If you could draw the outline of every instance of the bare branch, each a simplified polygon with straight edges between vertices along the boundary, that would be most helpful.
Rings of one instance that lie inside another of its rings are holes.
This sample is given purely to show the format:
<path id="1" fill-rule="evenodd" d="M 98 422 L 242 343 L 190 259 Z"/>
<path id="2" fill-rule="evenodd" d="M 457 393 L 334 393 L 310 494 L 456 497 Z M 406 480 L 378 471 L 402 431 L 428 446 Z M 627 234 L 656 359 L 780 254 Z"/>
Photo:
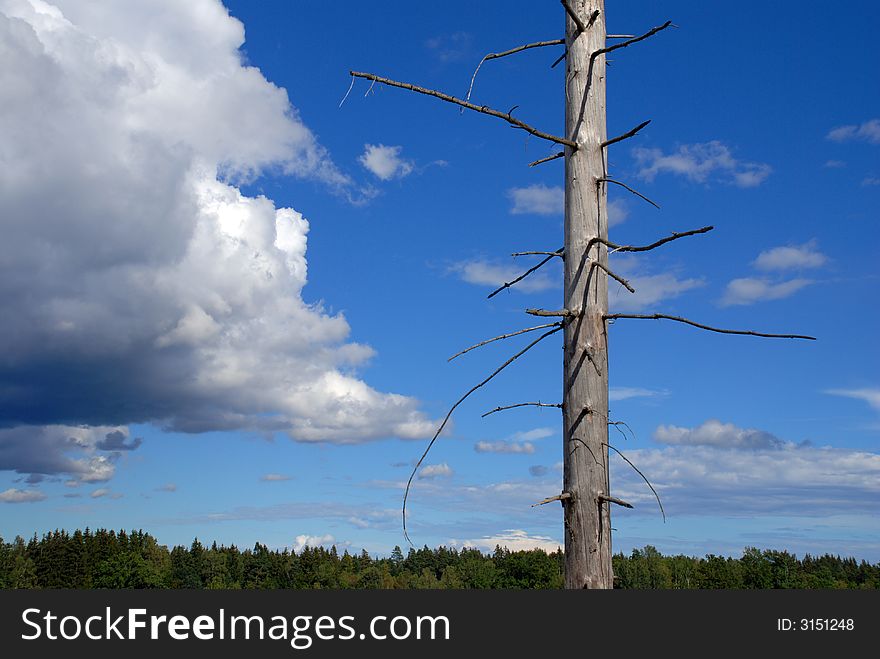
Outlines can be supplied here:
<path id="1" fill-rule="evenodd" d="M 562 492 L 561 494 L 547 498 L 532 505 L 531 507 L 535 507 L 547 504 L 556 501 L 563 501 L 571 498 L 571 493 L 567 492 Z"/>
<path id="2" fill-rule="evenodd" d="M 525 402 L 527 403 L 522 403 L 505 406 L 500 406 L 481 415 L 481 419 L 493 414 L 502 411 L 527 406 L 546 407 L 562 409 L 562 404 L 547 404 L 539 402 Z"/>
<path id="3" fill-rule="evenodd" d="M 594 237 L 589 240 L 585 251 L 589 251 L 592 246 L 597 243 L 601 243 L 612 249 L 613 252 L 640 252 L 652 250 L 667 243 L 684 237 L 706 233 L 714 229 L 712 225 L 684 232 L 672 232 L 670 236 L 664 238 L 645 246 L 619 245 L 600 237 Z"/>
<path id="4" fill-rule="evenodd" d="M 560 248 L 559 250 L 553 251 L 533 251 L 515 252 L 510 255 L 514 257 L 532 255 L 538 255 L 555 256 L 564 259 L 564 248 Z"/>
<path id="5" fill-rule="evenodd" d="M 606 39 L 626 39 L 633 38 L 637 35 L 627 34 L 606 34 Z"/>
<path id="6" fill-rule="evenodd" d="M 614 503 L 615 504 L 626 508 L 633 509 L 634 507 L 633 505 L 621 499 L 611 496 L 599 494 L 597 498 L 602 502 Z"/>
<path id="7" fill-rule="evenodd" d="M 407 83 L 396 81 L 369 73 L 350 71 L 350 76 L 359 77 L 390 86 L 404 89 L 437 98 L 477 112 L 500 118 L 513 126 L 521 129 L 537 137 L 568 146 L 574 149 L 578 148 L 576 142 L 560 137 L 554 136 L 539 130 L 515 118 L 509 113 L 504 113 L 485 106 L 479 106 L 444 93 Z"/>
<path id="8" fill-rule="evenodd" d="M 613 183 L 617 185 L 622 187 L 633 194 L 644 200 L 655 207 L 655 208 L 660 209 L 659 205 L 644 195 L 635 190 L 626 184 L 622 182 L 607 176 L 602 178 L 598 179 L 598 182 L 606 182 Z"/>
<path id="9" fill-rule="evenodd" d="M 451 407 L 410 474 L 405 490 L 402 508 L 403 531 L 405 537 L 412 547 L 412 542 L 408 534 L 406 526 L 406 506 L 411 485 L 414 477 L 426 457 L 448 422 L 456 408 L 472 394 L 491 380 L 512 363 L 544 339 L 562 329 L 561 325 L 550 329 L 511 357 L 483 380 L 468 391 Z"/>
<path id="10" fill-rule="evenodd" d="M 527 166 L 531 167 L 563 157 L 564 157 L 565 153 L 564 151 L 560 151 L 560 152 L 544 158 L 532 162 Z"/>
<path id="11" fill-rule="evenodd" d="M 635 289 L 631 286 L 627 280 L 621 277 L 608 268 L 606 265 L 598 261 L 591 261 L 591 267 L 598 267 L 601 269 L 609 276 L 625 287 L 630 293 L 635 293 Z"/>
<path id="12" fill-rule="evenodd" d="M 622 435 L 625 440 L 629 439 L 624 432 L 619 428 L 622 426 L 626 428 L 630 433 L 635 440 L 635 434 L 627 423 L 623 421 L 609 421 L 608 424 L 610 426 L 614 426 L 617 431 Z"/>
<path id="13" fill-rule="evenodd" d="M 619 450 L 608 443 L 602 442 L 602 445 L 614 451 L 637 473 L 641 476 L 653 493 L 658 503 L 663 518 L 664 524 L 666 521 L 665 512 L 659 495 L 653 486 L 644 474 Z"/>
<path id="14" fill-rule="evenodd" d="M 538 330 L 561 325 L 561 322 L 555 322 L 540 325 L 497 336 L 483 341 L 477 344 L 471 346 L 457 353 L 448 359 L 450 361 L 475 349 L 496 341 L 513 337 L 522 334 Z"/>
<path id="15" fill-rule="evenodd" d="M 579 33 L 585 31 L 586 27 L 583 22 L 577 14 L 570 5 L 567 0 L 561 0 L 561 4 L 562 4 L 566 12 L 571 19 L 577 27 Z"/>
<path id="16" fill-rule="evenodd" d="M 556 255 L 550 255 L 522 274 L 509 282 L 504 283 L 503 285 L 492 292 L 487 297 L 488 300 L 504 290 L 509 288 L 537 270 L 550 261 Z"/>
<path id="17" fill-rule="evenodd" d="M 652 314 L 607 314 L 603 317 L 606 319 L 630 318 L 635 319 L 667 319 L 686 324 L 709 331 L 726 334 L 747 335 L 769 338 L 776 338 L 816 340 L 816 337 L 805 335 L 764 333 L 747 330 L 732 330 L 712 327 L 695 322 L 682 317 L 675 316 L 657 313 Z"/>
<path id="18" fill-rule="evenodd" d="M 600 55 L 608 53 L 644 40 L 665 29 L 673 25 L 671 21 L 668 21 L 660 26 L 653 28 L 643 35 L 629 39 L 626 41 L 603 48 L 593 52 L 590 57 L 594 59 Z"/>
<path id="19" fill-rule="evenodd" d="M 534 308 L 530 308 L 525 311 L 531 315 L 542 317 L 570 317 L 576 314 L 567 309 L 553 310 L 547 310 Z"/>
<path id="20" fill-rule="evenodd" d="M 553 63 L 550 68 L 552 69 L 554 68 L 561 62 L 566 58 L 567 54 L 567 50 L 562 53 Z"/>
<path id="21" fill-rule="evenodd" d="M 611 145 L 634 136 L 649 124 L 651 123 L 651 120 L 647 120 L 637 126 L 626 133 L 614 138 L 605 141 L 600 144 L 601 148 L 605 148 Z"/>
<path id="22" fill-rule="evenodd" d="M 524 45 L 499 53 L 490 53 L 483 57 L 473 73 L 467 95 L 465 100 L 469 101 L 470 99 L 476 76 L 484 62 L 510 55 L 529 49 L 557 45 L 565 45 L 565 39 L 552 40 L 537 42 Z"/>

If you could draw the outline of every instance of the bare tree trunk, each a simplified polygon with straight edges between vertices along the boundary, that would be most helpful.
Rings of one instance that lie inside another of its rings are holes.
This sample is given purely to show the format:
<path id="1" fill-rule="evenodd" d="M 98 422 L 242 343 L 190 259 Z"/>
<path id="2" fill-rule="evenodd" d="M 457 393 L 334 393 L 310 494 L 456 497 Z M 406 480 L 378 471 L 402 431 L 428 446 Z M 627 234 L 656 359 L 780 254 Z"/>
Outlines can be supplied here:
<path id="1" fill-rule="evenodd" d="M 607 338 L 604 317 L 607 312 L 607 275 L 602 267 L 591 267 L 593 260 L 605 266 L 608 252 L 603 243 L 591 239 L 607 239 L 605 165 L 603 143 L 606 139 L 605 74 L 605 54 L 592 58 L 591 54 L 605 47 L 606 30 L 603 0 L 569 0 L 568 7 L 578 18 L 583 30 L 567 12 L 566 22 L 566 89 L 565 136 L 578 144 L 577 150 L 566 147 L 565 170 L 565 307 L 574 314 L 565 320 L 563 404 L 564 474 L 563 491 L 571 495 L 563 500 L 565 536 L 565 588 L 612 588 L 611 544 L 609 503 L 601 497 L 609 495 L 608 466 L 608 397 Z M 590 253 L 583 258 L 589 244 Z"/>

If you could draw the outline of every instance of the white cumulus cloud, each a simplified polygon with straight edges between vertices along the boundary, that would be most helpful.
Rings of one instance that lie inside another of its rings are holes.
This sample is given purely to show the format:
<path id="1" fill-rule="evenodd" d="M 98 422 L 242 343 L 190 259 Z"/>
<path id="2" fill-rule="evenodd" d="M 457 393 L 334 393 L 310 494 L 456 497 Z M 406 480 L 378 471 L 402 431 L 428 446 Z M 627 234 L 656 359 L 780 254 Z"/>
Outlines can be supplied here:
<path id="1" fill-rule="evenodd" d="M 216 0 L 130 0 L 123 3 L 86 3 L 73 0 L 0 0 L 0 293 L 4 317 L 0 333 L 0 468 L 37 473 L 66 473 L 83 482 L 112 476 L 112 457 L 81 448 L 81 457 L 70 457 L 57 427 L 125 428 L 129 423 L 151 423 L 183 432 L 235 429 L 282 432 L 296 440 L 350 443 L 387 437 L 422 438 L 434 430 L 412 397 L 374 390 L 354 370 L 368 361 L 373 350 L 350 340 L 347 319 L 304 299 L 308 221 L 294 208 L 277 208 L 267 197 L 246 197 L 236 185 L 270 168 L 325 183 L 331 191 L 349 191 L 352 182 L 340 171 L 282 90 L 242 60 L 243 26 Z M 15 430 L 36 437 L 34 446 L 51 451 L 42 457 L 23 445 Z"/>
<path id="2" fill-rule="evenodd" d="M 297 554 L 307 547 L 313 548 L 322 547 L 328 547 L 336 544 L 336 540 L 334 536 L 330 534 L 318 535 L 311 535 L 304 534 L 296 536 L 292 548 Z"/>
<path id="3" fill-rule="evenodd" d="M 468 540 L 450 540 L 448 544 L 454 547 L 467 547 L 474 548 L 487 552 L 492 552 L 498 546 L 514 551 L 524 551 L 539 549 L 549 553 L 555 552 L 562 547 L 562 543 L 548 536 L 536 535 L 530 535 L 527 531 L 520 529 L 508 529 L 494 535 Z"/>
<path id="4" fill-rule="evenodd" d="M 401 157 L 402 146 L 393 146 L 365 144 L 365 151 L 359 158 L 360 163 L 375 176 L 381 180 L 386 181 L 396 178 L 402 178 L 412 173 L 414 166 L 412 162 Z"/>

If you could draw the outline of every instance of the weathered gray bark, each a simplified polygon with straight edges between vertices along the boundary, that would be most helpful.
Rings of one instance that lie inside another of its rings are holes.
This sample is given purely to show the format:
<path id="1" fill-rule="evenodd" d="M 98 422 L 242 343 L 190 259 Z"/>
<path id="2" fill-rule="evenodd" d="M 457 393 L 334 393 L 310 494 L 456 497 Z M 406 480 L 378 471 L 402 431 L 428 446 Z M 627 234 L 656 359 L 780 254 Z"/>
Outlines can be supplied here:
<path id="1" fill-rule="evenodd" d="M 566 136 L 578 144 L 578 150 L 566 146 L 565 171 L 565 308 L 576 314 L 566 319 L 564 350 L 563 412 L 564 472 L 563 491 L 571 494 L 570 498 L 563 500 L 565 541 L 565 588 L 612 588 L 611 545 L 609 503 L 599 498 L 609 494 L 608 463 L 608 384 L 607 335 L 603 316 L 607 313 L 607 274 L 602 268 L 590 266 L 594 259 L 604 265 L 607 261 L 607 247 L 591 238 L 607 239 L 606 185 L 598 180 L 605 177 L 605 154 L 601 144 L 606 140 L 605 55 L 590 58 L 592 53 L 605 47 L 606 30 L 603 0 L 570 0 L 569 4 L 586 28 L 581 32 L 575 22 L 566 15 Z M 589 244 L 588 259 L 582 258 Z"/>

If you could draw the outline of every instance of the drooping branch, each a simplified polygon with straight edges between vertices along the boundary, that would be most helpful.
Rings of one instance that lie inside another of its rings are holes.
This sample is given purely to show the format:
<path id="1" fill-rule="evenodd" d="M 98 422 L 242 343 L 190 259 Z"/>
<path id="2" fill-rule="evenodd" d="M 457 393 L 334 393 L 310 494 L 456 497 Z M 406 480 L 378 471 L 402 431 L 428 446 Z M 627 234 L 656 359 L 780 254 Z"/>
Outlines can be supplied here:
<path id="1" fill-rule="evenodd" d="M 550 329 L 507 360 L 487 377 L 464 394 L 459 400 L 455 402 L 446 415 L 413 469 L 406 484 L 402 508 L 403 534 L 411 546 L 412 544 L 407 531 L 406 522 L 406 506 L 413 479 L 421 465 L 445 427 L 456 408 L 472 394 L 490 381 L 508 366 L 544 339 L 561 330 L 562 325 Z"/>
<path id="2" fill-rule="evenodd" d="M 481 419 L 490 415 L 501 411 L 528 406 L 543 407 L 556 408 L 561 409 L 563 404 L 548 404 L 540 402 L 526 402 L 510 405 L 497 407 L 481 415 Z"/>
<path id="3" fill-rule="evenodd" d="M 527 166 L 532 167 L 563 157 L 564 157 L 565 153 L 564 151 L 560 151 L 560 152 L 544 158 L 532 162 Z"/>
<path id="4" fill-rule="evenodd" d="M 495 290 L 488 295 L 486 299 L 490 299 L 504 290 L 509 288 L 525 278 L 540 268 L 554 258 L 555 254 L 547 257 L 521 275 L 510 281 L 505 283 L 500 287 Z M 562 248 L 558 252 L 562 253 Z"/>
<path id="5" fill-rule="evenodd" d="M 561 55 L 552 63 L 550 68 L 552 69 L 554 68 L 567 57 L 567 51 L 568 50 L 564 51 L 562 55 Z"/>
<path id="6" fill-rule="evenodd" d="M 658 313 L 650 314 L 632 314 L 617 313 L 613 314 L 607 314 L 603 317 L 607 320 L 612 320 L 621 318 L 640 319 L 665 319 L 683 323 L 708 331 L 725 334 L 746 335 L 768 338 L 775 338 L 816 340 L 816 337 L 806 335 L 788 334 L 778 334 L 757 332 L 749 330 L 735 330 L 719 328 L 706 325 L 681 317 Z"/>
<path id="7" fill-rule="evenodd" d="M 540 325 L 497 336 L 483 341 L 467 348 L 455 354 L 447 359 L 450 361 L 475 349 L 493 342 L 509 338 L 533 331 L 561 325 L 561 322 L 555 322 Z"/>
<path id="8" fill-rule="evenodd" d="M 529 49 L 557 45 L 565 45 L 565 39 L 551 40 L 538 42 L 527 44 L 499 53 L 489 53 L 482 59 L 474 71 L 466 97 L 466 101 L 470 100 L 476 77 L 480 69 L 484 62 L 514 54 Z"/>
<path id="9" fill-rule="evenodd" d="M 598 267 L 607 273 L 606 274 L 622 285 L 631 293 L 635 293 L 635 289 L 631 286 L 629 282 L 615 273 L 606 265 L 598 261 L 591 261 L 591 267 Z"/>
<path id="10" fill-rule="evenodd" d="M 662 25 L 653 28 L 646 33 L 637 37 L 632 38 L 620 43 L 615 44 L 595 51 L 590 55 L 591 59 L 594 59 L 600 55 L 606 54 L 644 40 L 665 29 L 673 25 L 671 21 L 668 21 Z"/>
<path id="11" fill-rule="evenodd" d="M 579 147 L 575 142 L 562 137 L 558 137 L 539 130 L 515 118 L 509 113 L 504 113 L 486 106 L 479 106 L 447 94 L 408 83 L 396 81 L 369 73 L 350 71 L 350 76 L 363 78 L 386 85 L 400 88 L 437 98 L 477 112 L 500 118 L 515 127 L 523 130 L 537 137 L 576 149 Z"/>
<path id="12" fill-rule="evenodd" d="M 659 495 L 653 486 L 644 474 L 619 450 L 608 443 L 602 442 L 602 445 L 614 451 L 637 473 L 641 476 L 653 493 L 658 503 L 663 518 L 664 524 L 666 521 L 665 512 Z"/>
<path id="13" fill-rule="evenodd" d="M 597 180 L 598 183 L 605 182 L 612 183 L 622 187 L 631 193 L 647 202 L 655 207 L 655 208 L 660 209 L 659 205 L 644 195 L 635 190 L 626 184 L 616 179 L 606 176 Z"/>
<path id="14" fill-rule="evenodd" d="M 587 242 L 586 252 L 596 243 L 601 243 L 612 249 L 613 252 L 639 252 L 650 251 L 667 243 L 685 237 L 706 233 L 714 229 L 714 226 L 709 225 L 701 228 L 684 232 L 672 232 L 671 235 L 645 246 L 619 245 L 608 240 L 598 237 L 593 237 Z"/>
<path id="15" fill-rule="evenodd" d="M 605 141 L 600 144 L 601 148 L 605 148 L 611 145 L 630 138 L 634 136 L 645 127 L 651 123 L 650 119 L 645 121 L 629 131 L 619 136 Z"/>

